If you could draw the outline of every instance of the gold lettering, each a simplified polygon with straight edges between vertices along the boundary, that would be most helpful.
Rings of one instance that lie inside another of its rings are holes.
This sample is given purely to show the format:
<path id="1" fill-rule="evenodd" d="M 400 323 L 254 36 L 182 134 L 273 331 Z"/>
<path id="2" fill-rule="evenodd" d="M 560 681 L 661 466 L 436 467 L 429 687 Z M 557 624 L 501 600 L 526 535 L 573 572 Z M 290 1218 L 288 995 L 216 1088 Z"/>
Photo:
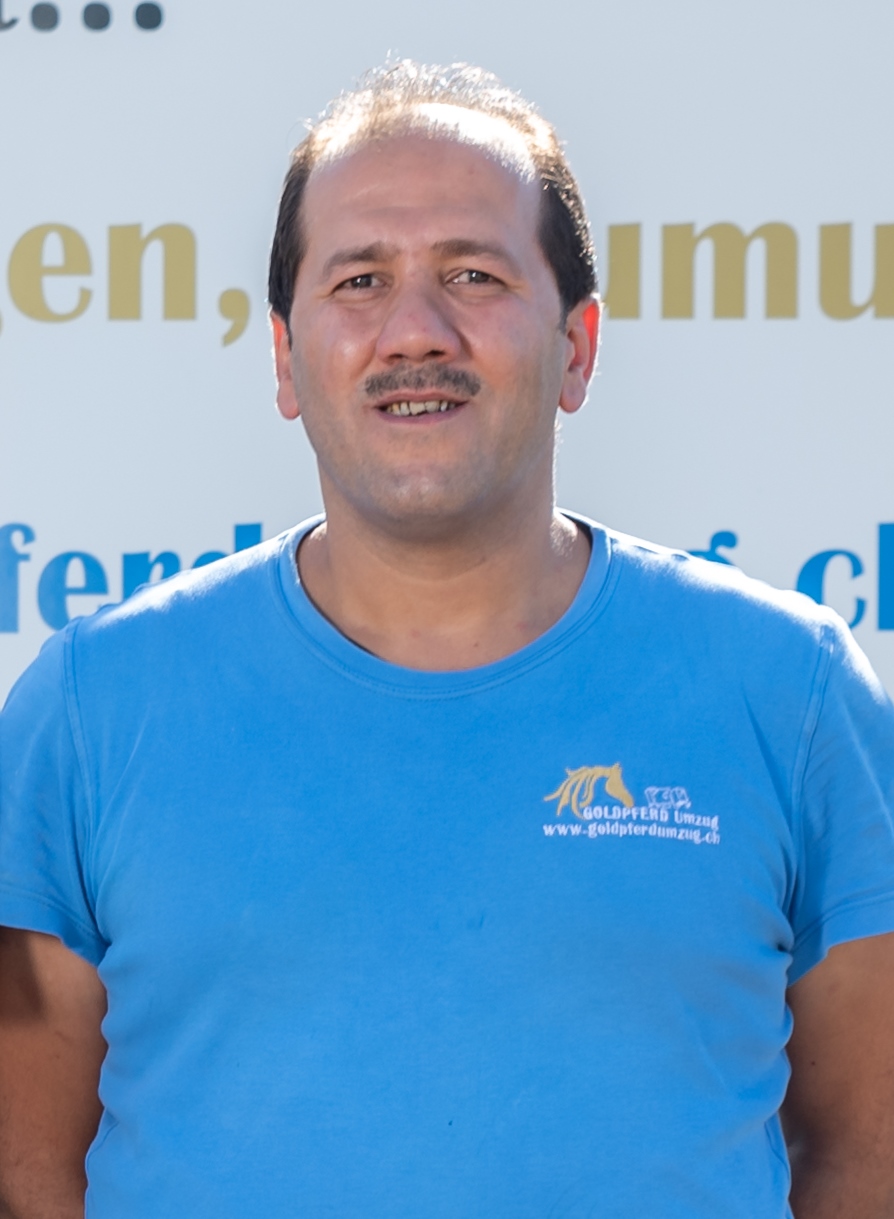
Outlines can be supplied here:
<path id="1" fill-rule="evenodd" d="M 191 320 L 196 318 L 196 241 L 194 233 L 187 227 L 177 224 L 164 224 L 143 237 L 141 225 L 112 226 L 109 230 L 109 317 L 113 320 L 139 320 L 142 316 L 142 267 L 145 251 L 152 242 L 159 241 L 163 248 L 164 267 L 163 278 L 163 317 L 168 320 Z"/>
<path id="2" fill-rule="evenodd" d="M 864 313 L 873 306 L 876 317 L 894 317 L 894 224 L 875 226 L 875 254 L 874 285 L 872 293 L 864 305 L 854 305 L 852 299 L 852 224 L 834 224 L 820 226 L 820 301 L 822 310 L 829 317 L 840 320 L 850 320 Z"/>
<path id="3" fill-rule="evenodd" d="M 222 338 L 222 346 L 228 346 L 235 342 L 245 333 L 250 317 L 250 302 L 247 293 L 240 289 L 231 288 L 222 292 L 219 298 L 218 306 L 222 317 L 232 323 Z"/>
<path id="4" fill-rule="evenodd" d="M 611 318 L 640 318 L 641 254 L 641 224 L 626 224 L 609 226 L 608 233 L 608 256 L 609 280 L 604 302 Z"/>
<path id="5" fill-rule="evenodd" d="M 798 259 L 797 236 L 791 226 L 780 223 L 766 223 L 747 235 L 737 226 L 729 223 L 717 223 L 697 235 L 693 223 L 663 226 L 663 261 L 662 316 L 666 318 L 692 318 L 694 314 L 694 261 L 697 244 L 706 239 L 712 241 L 714 257 L 714 316 L 718 318 L 745 318 L 746 255 L 750 243 L 756 239 L 764 240 L 766 251 L 766 283 L 765 310 L 767 318 L 792 318 L 797 316 L 797 271 Z"/>
<path id="6" fill-rule="evenodd" d="M 74 229 L 62 224 L 45 224 L 31 229 L 20 238 L 11 254 L 8 269 L 8 281 L 11 298 L 18 309 L 27 317 L 44 322 L 66 322 L 81 316 L 88 308 L 92 295 L 89 289 L 80 287 L 76 305 L 69 312 L 59 313 L 50 308 L 44 293 L 44 279 L 51 276 L 83 276 L 91 274 L 92 268 L 90 253 L 85 241 Z M 50 235 L 56 235 L 62 244 L 62 262 L 48 265 L 44 260 L 45 242 Z"/>

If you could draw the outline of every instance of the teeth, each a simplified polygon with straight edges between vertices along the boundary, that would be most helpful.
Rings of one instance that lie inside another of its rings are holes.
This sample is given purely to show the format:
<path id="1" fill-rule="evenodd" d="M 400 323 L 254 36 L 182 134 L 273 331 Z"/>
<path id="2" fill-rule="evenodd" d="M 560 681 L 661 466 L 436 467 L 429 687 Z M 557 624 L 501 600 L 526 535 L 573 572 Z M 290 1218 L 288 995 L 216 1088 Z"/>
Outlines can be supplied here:
<path id="1" fill-rule="evenodd" d="M 445 412 L 453 408 L 456 404 L 446 400 L 430 400 L 422 402 L 410 402 L 406 401 L 390 403 L 383 408 L 386 413 L 404 416 L 416 416 L 426 413 L 438 413 Z"/>

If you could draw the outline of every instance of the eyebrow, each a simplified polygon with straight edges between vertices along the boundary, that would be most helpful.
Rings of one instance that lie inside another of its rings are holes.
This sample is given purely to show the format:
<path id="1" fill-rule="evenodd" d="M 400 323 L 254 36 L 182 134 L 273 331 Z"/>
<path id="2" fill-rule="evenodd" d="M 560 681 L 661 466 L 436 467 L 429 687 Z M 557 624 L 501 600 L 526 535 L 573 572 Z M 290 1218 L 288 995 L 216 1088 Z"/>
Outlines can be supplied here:
<path id="1" fill-rule="evenodd" d="M 342 267 L 362 263 L 374 263 L 387 261 L 397 253 L 397 247 L 383 242 L 374 242 L 364 246 L 344 249 L 335 252 L 326 262 L 323 269 L 323 280 L 327 279 L 336 270 Z"/>
<path id="2" fill-rule="evenodd" d="M 514 274 L 520 275 L 520 269 L 505 247 L 500 244 L 465 238 L 452 238 L 437 242 L 432 247 L 433 252 L 440 256 L 449 258 L 487 256 L 496 258 L 508 266 Z M 347 248 L 335 252 L 325 263 L 322 274 L 324 281 L 342 267 L 366 263 L 380 263 L 390 261 L 399 253 L 398 246 L 383 242 L 374 242 L 364 246 Z"/>
<path id="3" fill-rule="evenodd" d="M 506 264 L 514 274 L 520 275 L 520 268 L 504 246 L 498 243 L 481 241 L 464 238 L 455 238 L 438 242 L 432 247 L 434 251 L 442 256 L 450 258 L 461 257 L 491 256 Z"/>

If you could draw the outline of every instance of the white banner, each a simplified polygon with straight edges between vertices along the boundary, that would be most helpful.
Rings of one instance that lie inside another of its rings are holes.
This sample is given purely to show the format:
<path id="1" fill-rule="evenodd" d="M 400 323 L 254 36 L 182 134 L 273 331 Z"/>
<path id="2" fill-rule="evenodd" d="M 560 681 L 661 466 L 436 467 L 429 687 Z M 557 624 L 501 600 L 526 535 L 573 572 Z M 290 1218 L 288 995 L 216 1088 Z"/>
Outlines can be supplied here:
<path id="1" fill-rule="evenodd" d="M 894 7 L 880 0 L 832 3 L 570 2 L 560 8 L 457 0 L 445 11 L 404 0 L 314 5 L 282 0 L 168 0 L 162 4 L 1 1 L 0 6 L 0 265 L 0 698 L 49 633 L 71 617 L 127 595 L 138 584 L 272 535 L 320 506 L 314 464 L 301 429 L 275 416 L 265 309 L 266 259 L 281 179 L 305 118 L 389 52 L 430 61 L 478 61 L 535 100 L 564 136 L 588 201 L 609 308 L 601 367 L 584 412 L 565 423 L 559 466 L 560 501 L 622 530 L 736 563 L 751 574 L 829 602 L 844 614 L 890 689 L 894 689 L 894 374 L 894 161 L 892 154 Z"/>

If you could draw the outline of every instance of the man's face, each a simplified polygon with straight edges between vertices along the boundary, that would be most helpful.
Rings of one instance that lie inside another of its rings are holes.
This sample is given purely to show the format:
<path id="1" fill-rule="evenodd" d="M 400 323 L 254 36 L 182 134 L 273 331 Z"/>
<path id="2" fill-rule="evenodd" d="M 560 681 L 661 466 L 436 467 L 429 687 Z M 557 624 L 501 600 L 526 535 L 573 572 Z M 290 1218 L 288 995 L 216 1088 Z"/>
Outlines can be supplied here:
<path id="1" fill-rule="evenodd" d="M 563 322 L 556 280 L 538 242 L 540 186 L 503 167 L 478 147 L 413 134 L 368 143 L 313 173 L 301 210 L 306 253 L 298 275 L 290 319 L 293 347 L 278 328 L 279 409 L 289 418 L 301 414 L 319 462 L 324 494 L 331 515 L 336 496 L 388 529 L 422 534 L 459 525 L 551 485 L 555 409 L 575 410 L 583 400 L 593 359 L 581 351 L 582 304 Z"/>

